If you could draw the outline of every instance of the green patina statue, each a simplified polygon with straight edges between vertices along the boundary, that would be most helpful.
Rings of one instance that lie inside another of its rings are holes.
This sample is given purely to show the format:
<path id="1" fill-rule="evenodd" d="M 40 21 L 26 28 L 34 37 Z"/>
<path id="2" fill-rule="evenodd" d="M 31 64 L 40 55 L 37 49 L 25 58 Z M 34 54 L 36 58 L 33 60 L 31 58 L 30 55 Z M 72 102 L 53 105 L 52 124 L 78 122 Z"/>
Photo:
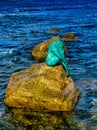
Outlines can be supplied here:
<path id="1" fill-rule="evenodd" d="M 68 63 L 65 56 L 64 43 L 64 42 L 60 40 L 56 40 L 50 44 L 48 48 L 48 52 L 46 58 L 46 64 L 49 66 L 54 66 L 59 63 L 61 63 L 64 68 L 65 68 L 66 72 L 66 76 L 68 77 L 70 75 Z"/>

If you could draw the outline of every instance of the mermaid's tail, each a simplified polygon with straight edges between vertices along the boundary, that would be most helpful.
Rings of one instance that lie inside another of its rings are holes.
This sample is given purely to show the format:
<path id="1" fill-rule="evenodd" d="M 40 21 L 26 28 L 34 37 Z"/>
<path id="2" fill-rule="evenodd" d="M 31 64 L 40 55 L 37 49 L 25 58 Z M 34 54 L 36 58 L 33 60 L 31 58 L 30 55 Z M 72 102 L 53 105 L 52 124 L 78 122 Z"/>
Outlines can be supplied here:
<path id="1" fill-rule="evenodd" d="M 65 59 L 63 62 L 62 60 L 62 64 L 66 71 L 66 76 L 69 77 L 70 75 L 70 73 L 68 63 Z"/>

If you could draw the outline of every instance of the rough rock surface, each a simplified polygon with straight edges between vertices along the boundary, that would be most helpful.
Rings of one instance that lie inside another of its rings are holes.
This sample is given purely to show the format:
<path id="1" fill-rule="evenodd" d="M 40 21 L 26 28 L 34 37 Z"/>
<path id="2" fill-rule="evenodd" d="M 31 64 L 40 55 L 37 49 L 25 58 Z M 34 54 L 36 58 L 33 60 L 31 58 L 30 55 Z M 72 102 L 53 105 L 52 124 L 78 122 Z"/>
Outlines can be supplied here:
<path id="1" fill-rule="evenodd" d="M 32 56 L 36 59 L 40 61 L 45 61 L 46 55 L 47 55 L 48 47 L 50 43 L 56 40 L 61 40 L 61 37 L 59 36 L 54 36 L 56 37 L 52 37 L 51 39 L 46 40 L 43 42 L 35 46 L 32 50 Z M 67 51 L 66 46 L 64 46 L 65 51 Z"/>
<path id="2" fill-rule="evenodd" d="M 70 76 L 67 79 L 65 71 L 61 65 L 60 65 L 53 67 L 48 67 L 45 63 L 41 63 L 39 64 L 34 64 L 29 68 L 19 72 L 13 73 L 8 84 L 6 92 L 6 96 L 4 100 L 5 104 L 9 105 L 8 106 L 20 108 L 30 108 L 36 111 L 37 110 L 59 111 L 68 111 L 74 108 L 75 105 L 77 101 L 78 96 L 78 92 L 74 86 L 74 84 Z"/>

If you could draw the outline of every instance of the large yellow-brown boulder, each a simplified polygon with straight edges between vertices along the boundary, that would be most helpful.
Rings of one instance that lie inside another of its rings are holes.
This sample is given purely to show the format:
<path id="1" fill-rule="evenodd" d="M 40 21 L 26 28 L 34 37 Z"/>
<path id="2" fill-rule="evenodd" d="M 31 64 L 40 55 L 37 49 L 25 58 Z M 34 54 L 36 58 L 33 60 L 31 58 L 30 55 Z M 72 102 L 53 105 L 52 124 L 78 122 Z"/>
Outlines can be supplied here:
<path id="1" fill-rule="evenodd" d="M 57 40 L 61 39 L 61 37 L 59 36 L 54 36 L 56 37 L 52 37 L 51 39 L 46 40 L 43 42 L 35 46 L 32 50 L 32 56 L 36 59 L 41 61 L 45 61 L 46 55 L 47 55 L 48 47 L 49 44 L 54 41 Z"/>
<path id="2" fill-rule="evenodd" d="M 78 92 L 74 86 L 74 84 L 71 78 L 72 77 L 66 77 L 66 75 L 65 71 L 61 65 L 60 65 L 53 67 L 48 67 L 45 63 L 42 63 L 38 64 L 34 64 L 29 68 L 19 72 L 13 73 L 8 84 L 6 92 L 6 96 L 4 100 L 5 104 L 12 107 L 23 108 L 30 108 L 36 111 L 37 110 L 59 111 L 68 111 L 74 108 L 75 105 L 77 101 L 78 96 Z"/>

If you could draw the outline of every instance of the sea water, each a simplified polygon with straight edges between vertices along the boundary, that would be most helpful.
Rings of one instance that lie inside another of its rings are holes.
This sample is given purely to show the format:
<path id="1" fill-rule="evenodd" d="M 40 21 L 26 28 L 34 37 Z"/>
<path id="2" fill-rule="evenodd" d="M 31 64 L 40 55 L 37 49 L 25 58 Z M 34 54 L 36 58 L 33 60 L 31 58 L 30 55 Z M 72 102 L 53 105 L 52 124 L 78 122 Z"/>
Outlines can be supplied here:
<path id="1" fill-rule="evenodd" d="M 2 130 L 10 129 L 4 126 L 4 120 L 2 120 L 3 113 L 7 119 L 5 111 L 8 108 L 4 105 L 3 100 L 5 96 L 6 88 L 9 80 L 12 73 L 22 70 L 29 67 L 34 63 L 38 62 L 32 58 L 31 52 L 33 47 L 43 41 L 57 35 L 62 36 L 70 31 L 72 33 L 82 41 L 78 42 L 65 42 L 66 46 L 67 46 L 68 52 L 67 58 L 69 63 L 70 68 L 70 72 L 73 79 L 76 87 L 81 94 L 78 103 L 75 108 L 73 112 L 74 117 L 76 122 L 80 125 L 79 129 L 84 130 L 97 130 L 97 122 L 96 124 L 97 118 L 97 1 L 95 0 L 55 0 L 32 0 L 0 0 L 0 112 L 1 122 L 0 126 Z M 52 29 L 53 28 L 59 28 L 61 32 L 51 33 L 45 33 L 46 30 Z M 11 124 L 12 126 L 15 124 Z M 64 130 L 66 129 L 60 128 Z M 2 124 L 3 121 L 3 126 Z"/>

